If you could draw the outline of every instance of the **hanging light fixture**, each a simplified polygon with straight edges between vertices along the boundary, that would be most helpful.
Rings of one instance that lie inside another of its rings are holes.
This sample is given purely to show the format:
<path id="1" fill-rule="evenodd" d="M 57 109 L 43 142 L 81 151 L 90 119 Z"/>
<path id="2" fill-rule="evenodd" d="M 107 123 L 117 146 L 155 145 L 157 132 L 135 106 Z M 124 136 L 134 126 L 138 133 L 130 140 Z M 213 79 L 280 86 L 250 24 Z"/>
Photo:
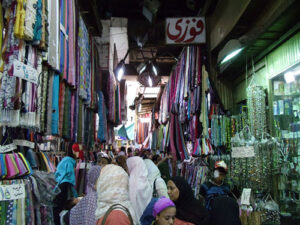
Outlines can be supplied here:
<path id="1" fill-rule="evenodd" d="M 140 75 L 141 74 L 146 70 L 147 66 L 147 62 L 144 62 L 140 63 L 137 67 L 137 71 Z"/>
<path id="2" fill-rule="evenodd" d="M 157 65 L 156 61 L 153 61 L 151 62 L 152 70 L 155 76 L 158 76 L 159 71 L 158 68 L 158 63 Z"/>
<path id="3" fill-rule="evenodd" d="M 114 73 L 116 77 L 116 79 L 120 82 L 122 79 L 125 73 L 125 61 L 130 51 L 130 50 L 129 48 L 125 56 L 124 57 L 118 64 L 114 71 Z"/>
<path id="4" fill-rule="evenodd" d="M 221 51 L 219 52 L 218 57 L 218 63 L 222 65 L 223 64 L 229 61 L 241 52 L 244 48 L 239 40 L 235 39 L 231 39 L 233 40 L 228 41 Z"/>
<path id="5" fill-rule="evenodd" d="M 121 60 L 114 71 L 114 73 L 116 77 L 116 79 L 120 82 L 123 76 L 124 76 L 125 70 L 125 64 L 124 60 Z"/>
<path id="6" fill-rule="evenodd" d="M 141 63 L 137 66 L 138 77 L 138 81 L 143 85 L 147 87 L 152 87 L 158 85 L 159 81 L 160 83 L 159 69 L 157 64 L 155 60 L 146 60 L 145 62 Z"/>
<path id="7" fill-rule="evenodd" d="M 291 83 L 295 81 L 297 76 L 299 76 L 300 74 L 300 69 L 294 69 L 296 70 L 289 71 L 284 74 L 284 76 L 286 83 Z"/>
<path id="8" fill-rule="evenodd" d="M 149 87 L 152 87 L 153 84 L 151 76 L 149 74 L 148 81 Z"/>

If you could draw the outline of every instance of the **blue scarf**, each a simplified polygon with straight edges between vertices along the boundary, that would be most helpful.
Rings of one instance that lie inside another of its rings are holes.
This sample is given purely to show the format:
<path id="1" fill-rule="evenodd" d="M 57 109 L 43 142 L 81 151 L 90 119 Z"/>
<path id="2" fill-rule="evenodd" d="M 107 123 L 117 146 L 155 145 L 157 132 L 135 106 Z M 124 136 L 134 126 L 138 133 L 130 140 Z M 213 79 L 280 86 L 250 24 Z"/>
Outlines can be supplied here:
<path id="1" fill-rule="evenodd" d="M 63 158 L 61 162 L 58 164 L 56 173 L 55 174 L 56 180 L 58 183 L 58 185 L 66 182 L 71 183 L 74 187 L 75 185 L 75 170 L 74 170 L 76 163 L 76 161 L 72 158 L 68 156 L 64 158 Z"/>

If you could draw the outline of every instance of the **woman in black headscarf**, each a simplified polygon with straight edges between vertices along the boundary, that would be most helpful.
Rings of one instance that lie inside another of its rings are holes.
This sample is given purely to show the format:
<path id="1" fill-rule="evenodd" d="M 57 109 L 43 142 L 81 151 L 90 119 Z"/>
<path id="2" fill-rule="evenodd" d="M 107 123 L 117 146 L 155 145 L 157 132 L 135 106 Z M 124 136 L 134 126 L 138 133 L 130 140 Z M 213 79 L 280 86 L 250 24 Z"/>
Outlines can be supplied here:
<path id="1" fill-rule="evenodd" d="M 177 212 L 175 217 L 184 221 L 189 222 L 195 225 L 210 225 L 210 217 L 208 212 L 201 203 L 201 202 L 195 199 L 192 189 L 185 179 L 181 177 L 173 177 L 168 182 L 168 193 L 171 200 L 175 203 Z"/>
<path id="2" fill-rule="evenodd" d="M 241 225 L 241 222 L 239 216 L 239 207 L 235 199 L 232 198 L 228 196 L 220 196 L 215 198 L 211 205 L 211 212 L 210 210 L 211 216 L 211 225 Z"/>

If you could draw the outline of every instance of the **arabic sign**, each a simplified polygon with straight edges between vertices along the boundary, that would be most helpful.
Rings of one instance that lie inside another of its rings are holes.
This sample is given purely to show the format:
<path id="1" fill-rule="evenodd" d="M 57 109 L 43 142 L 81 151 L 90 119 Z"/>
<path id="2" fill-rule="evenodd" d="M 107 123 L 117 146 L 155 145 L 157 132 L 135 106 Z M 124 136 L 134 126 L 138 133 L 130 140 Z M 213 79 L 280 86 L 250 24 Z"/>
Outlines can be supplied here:
<path id="1" fill-rule="evenodd" d="M 232 147 L 232 158 L 247 158 L 254 157 L 255 155 L 254 149 L 253 146 L 245 146 L 241 147 Z"/>
<path id="2" fill-rule="evenodd" d="M 21 78 L 33 83 L 37 84 L 38 82 L 38 75 L 37 70 L 32 67 L 21 62 L 15 59 L 13 63 L 14 67 L 14 73 L 13 75 L 17 77 Z"/>
<path id="3" fill-rule="evenodd" d="M 166 44 L 194 44 L 205 43 L 206 41 L 205 23 L 205 19 L 202 17 L 188 17 L 184 18 L 167 18 L 166 21 Z"/>
<path id="4" fill-rule="evenodd" d="M 34 149 L 35 145 L 35 144 L 36 143 L 25 140 L 22 140 L 16 139 L 12 141 L 14 142 L 13 143 L 18 146 L 24 146 L 29 148 Z"/>
<path id="5" fill-rule="evenodd" d="M 244 205 L 250 205 L 251 191 L 251 189 L 249 188 L 244 188 L 242 192 L 241 200 L 241 204 Z"/>
<path id="6" fill-rule="evenodd" d="M 17 147 L 15 144 L 7 144 L 9 145 L 0 146 L 0 153 L 4 153 L 12 151 L 18 148 Z"/>
<path id="7" fill-rule="evenodd" d="M 25 198 L 25 185 L 23 184 L 14 184 L 10 185 L 0 185 L 0 201 L 14 200 L 19 199 Z"/>

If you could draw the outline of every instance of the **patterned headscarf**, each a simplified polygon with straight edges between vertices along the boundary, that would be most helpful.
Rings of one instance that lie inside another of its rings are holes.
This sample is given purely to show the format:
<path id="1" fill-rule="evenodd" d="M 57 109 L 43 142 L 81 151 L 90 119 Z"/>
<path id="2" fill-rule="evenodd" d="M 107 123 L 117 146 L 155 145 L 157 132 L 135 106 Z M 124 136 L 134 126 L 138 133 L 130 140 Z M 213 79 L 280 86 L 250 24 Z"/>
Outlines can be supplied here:
<path id="1" fill-rule="evenodd" d="M 128 181 L 129 183 L 128 175 L 121 167 L 111 164 L 110 164 L 103 167 L 101 174 L 97 182 L 97 196 L 98 194 L 97 203 L 97 207 L 95 215 L 97 220 L 103 217 L 107 211 L 112 205 L 117 204 L 121 204 L 129 210 L 135 225 L 137 222 L 135 214 L 130 201 L 129 202 L 129 198 Z"/>
<path id="2" fill-rule="evenodd" d="M 101 167 L 99 166 L 92 166 L 87 175 L 87 194 L 76 206 L 72 208 L 70 215 L 70 225 L 95 225 L 96 223 L 95 213 L 97 205 L 97 196 L 96 187 L 95 189 L 96 182 L 100 175 Z"/>

